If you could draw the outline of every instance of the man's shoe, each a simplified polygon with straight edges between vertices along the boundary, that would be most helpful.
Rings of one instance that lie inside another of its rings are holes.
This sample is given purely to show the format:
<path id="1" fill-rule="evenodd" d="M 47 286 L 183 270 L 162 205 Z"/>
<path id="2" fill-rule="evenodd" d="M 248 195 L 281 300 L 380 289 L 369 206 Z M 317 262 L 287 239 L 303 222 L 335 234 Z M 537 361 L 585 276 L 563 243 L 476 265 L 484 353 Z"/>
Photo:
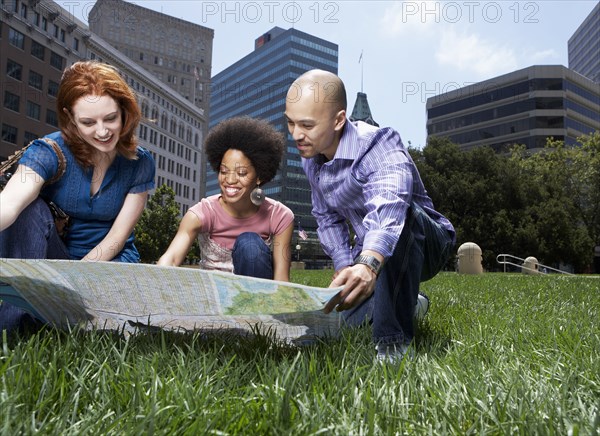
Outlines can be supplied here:
<path id="1" fill-rule="evenodd" d="M 377 353 L 376 357 L 376 361 L 383 364 L 399 364 L 402 360 L 408 353 L 412 359 L 412 354 L 409 350 L 409 345 L 396 343 L 390 343 L 388 344 L 378 344 L 376 347 Z"/>
<path id="2" fill-rule="evenodd" d="M 429 309 L 429 298 L 423 293 L 419 291 L 418 297 L 415 309 L 415 314 L 414 316 L 416 320 L 421 321 L 423 320 Z"/>

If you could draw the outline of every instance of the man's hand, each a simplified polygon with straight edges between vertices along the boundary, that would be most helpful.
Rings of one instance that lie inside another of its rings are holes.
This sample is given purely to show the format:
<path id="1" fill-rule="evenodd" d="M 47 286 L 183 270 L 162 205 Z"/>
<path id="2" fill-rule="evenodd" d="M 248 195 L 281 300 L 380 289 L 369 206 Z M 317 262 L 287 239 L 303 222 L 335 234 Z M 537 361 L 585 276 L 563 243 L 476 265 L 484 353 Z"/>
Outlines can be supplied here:
<path id="1" fill-rule="evenodd" d="M 334 274 L 334 278 L 329 287 L 336 287 L 343 286 L 342 290 L 328 302 L 324 309 L 324 313 L 330 313 L 334 308 L 338 311 L 346 310 L 358 305 L 371 296 L 374 290 L 377 277 L 373 271 L 367 266 L 362 264 L 357 264 L 340 270 Z"/>

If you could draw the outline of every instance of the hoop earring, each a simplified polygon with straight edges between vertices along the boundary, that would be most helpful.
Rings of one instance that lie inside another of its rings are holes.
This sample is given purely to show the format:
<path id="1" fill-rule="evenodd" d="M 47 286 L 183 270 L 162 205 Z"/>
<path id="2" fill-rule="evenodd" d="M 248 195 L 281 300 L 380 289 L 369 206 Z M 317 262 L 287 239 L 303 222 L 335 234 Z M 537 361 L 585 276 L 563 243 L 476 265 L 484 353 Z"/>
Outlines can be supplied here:
<path id="1" fill-rule="evenodd" d="M 260 187 L 260 185 L 257 185 L 251 192 L 250 198 L 252 203 L 257 206 L 260 206 L 263 202 L 265 197 L 263 191 Z"/>

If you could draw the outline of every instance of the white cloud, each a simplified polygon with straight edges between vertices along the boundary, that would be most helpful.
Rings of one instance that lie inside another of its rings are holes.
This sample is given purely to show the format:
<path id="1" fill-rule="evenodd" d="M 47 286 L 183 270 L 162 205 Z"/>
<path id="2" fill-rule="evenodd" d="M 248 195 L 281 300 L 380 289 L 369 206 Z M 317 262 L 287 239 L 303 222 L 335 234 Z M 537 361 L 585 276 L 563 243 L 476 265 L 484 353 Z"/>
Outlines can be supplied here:
<path id="1" fill-rule="evenodd" d="M 556 60 L 561 59 L 559 53 L 554 49 L 546 49 L 548 50 L 538 51 L 527 57 L 531 60 L 531 64 L 553 64 Z"/>
<path id="2" fill-rule="evenodd" d="M 478 34 L 459 34 L 455 31 L 451 29 L 447 29 L 442 32 L 439 46 L 435 54 L 436 59 L 440 65 L 452 67 L 463 72 L 474 72 L 478 77 L 474 78 L 487 78 L 508 72 L 516 69 L 518 65 L 514 51 L 493 42 L 482 39 Z"/>
<path id="3" fill-rule="evenodd" d="M 393 37 L 401 35 L 412 35 L 417 34 L 421 36 L 430 31 L 435 25 L 440 23 L 440 13 L 439 2 L 435 1 L 421 1 L 417 2 L 411 1 L 403 1 L 399 2 L 393 2 L 390 6 L 386 8 L 380 21 L 380 28 L 383 34 L 389 37 Z"/>

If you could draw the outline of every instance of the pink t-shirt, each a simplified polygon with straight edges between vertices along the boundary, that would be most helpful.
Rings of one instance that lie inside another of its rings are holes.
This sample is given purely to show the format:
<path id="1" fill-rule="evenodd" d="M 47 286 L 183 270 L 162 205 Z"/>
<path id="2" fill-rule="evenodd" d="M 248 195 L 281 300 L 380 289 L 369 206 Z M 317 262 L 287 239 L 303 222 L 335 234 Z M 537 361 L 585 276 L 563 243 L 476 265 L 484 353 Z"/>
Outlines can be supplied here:
<path id="1" fill-rule="evenodd" d="M 259 234 L 267 244 L 271 244 L 271 237 L 282 233 L 294 220 L 294 214 L 288 207 L 277 201 L 266 197 L 256 214 L 247 218 L 234 218 L 225 211 L 219 201 L 220 193 L 204 199 L 189 209 L 201 220 L 200 238 L 202 257 L 201 264 L 208 269 L 232 270 L 231 251 L 237 237 L 244 232 L 253 232 Z M 214 244 L 220 246 L 215 248 Z"/>

